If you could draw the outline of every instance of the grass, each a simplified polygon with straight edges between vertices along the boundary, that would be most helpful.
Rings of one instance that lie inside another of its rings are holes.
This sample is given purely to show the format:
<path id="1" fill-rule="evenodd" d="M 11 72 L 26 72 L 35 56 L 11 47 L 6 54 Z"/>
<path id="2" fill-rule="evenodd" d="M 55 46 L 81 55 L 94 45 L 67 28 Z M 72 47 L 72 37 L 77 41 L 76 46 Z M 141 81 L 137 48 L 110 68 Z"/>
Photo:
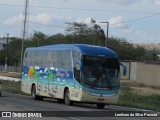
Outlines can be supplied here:
<path id="1" fill-rule="evenodd" d="M 118 105 L 129 107 L 133 107 L 143 109 L 147 109 L 151 110 L 160 111 L 160 95 L 158 94 L 150 94 L 146 95 L 145 93 L 145 95 L 138 93 L 140 92 L 135 92 L 132 88 L 130 84 L 124 84 L 122 85 L 121 86 L 121 91 L 119 99 L 119 101 Z M 20 94 L 24 94 L 26 95 L 25 93 L 21 92 L 21 82 L 7 81 L 1 80 L 2 84 L 2 90 L 8 92 Z"/>
<path id="2" fill-rule="evenodd" d="M 124 86 L 126 87 L 121 87 L 121 93 L 119 99 L 119 105 L 131 107 L 134 107 L 143 109 L 147 109 L 151 110 L 160 111 L 160 96 L 159 94 L 155 94 L 143 95 L 139 93 L 132 90 L 130 86 Z"/>
<path id="3" fill-rule="evenodd" d="M 21 94 L 27 95 L 21 91 L 21 83 L 19 80 L 18 82 L 5 80 L 0 80 L 1 81 L 2 91 L 8 92 L 12 93 Z"/>
<path id="4" fill-rule="evenodd" d="M 146 87 L 154 89 L 160 89 L 160 87 L 156 86 L 152 86 L 146 85 L 143 83 L 138 83 L 134 81 L 123 80 L 123 82 L 121 82 L 121 86 L 123 87 L 127 86 L 132 87 Z"/>

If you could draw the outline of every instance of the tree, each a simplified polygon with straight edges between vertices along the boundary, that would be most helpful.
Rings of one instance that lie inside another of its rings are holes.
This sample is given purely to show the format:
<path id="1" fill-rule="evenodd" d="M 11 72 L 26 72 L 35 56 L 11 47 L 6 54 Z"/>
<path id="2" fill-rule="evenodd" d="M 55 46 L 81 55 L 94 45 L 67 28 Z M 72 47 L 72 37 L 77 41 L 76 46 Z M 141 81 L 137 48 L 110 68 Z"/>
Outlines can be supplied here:
<path id="1" fill-rule="evenodd" d="M 101 28 L 97 23 L 96 25 L 96 21 L 93 19 L 91 19 L 91 23 L 92 27 L 91 27 L 94 38 L 93 40 L 93 44 L 104 46 L 105 46 L 105 38 L 106 40 L 105 35 L 103 29 L 101 29 Z"/>
<path id="2" fill-rule="evenodd" d="M 20 55 L 21 57 L 21 47 L 22 43 L 21 45 L 22 40 L 18 38 L 10 38 L 13 40 L 9 43 L 8 47 L 9 53 L 8 52 L 9 59 L 8 57 L 9 61 L 9 64 L 18 66 L 20 62 L 20 57 L 21 59 Z"/>
<path id="3" fill-rule="evenodd" d="M 34 31 L 34 33 L 31 38 L 33 40 L 37 41 L 37 46 L 40 46 L 41 45 L 41 41 L 42 41 L 46 40 L 47 36 L 43 33 L 42 32 Z"/>
<path id="4" fill-rule="evenodd" d="M 67 32 L 70 34 L 79 36 L 91 34 L 91 31 L 89 27 L 84 23 L 72 22 L 74 23 L 65 23 L 69 25 L 68 26 L 66 29 L 66 33 Z"/>
<path id="5" fill-rule="evenodd" d="M 82 22 L 82 23 L 75 22 L 71 23 L 67 23 L 68 25 L 67 29 L 66 27 L 66 31 L 70 36 L 72 35 L 75 39 L 75 43 L 86 43 L 90 44 L 99 45 L 103 46 L 105 43 L 105 35 L 103 29 L 101 29 L 101 28 L 97 23 L 96 25 L 96 21 L 93 19 L 91 19 L 91 27 L 88 25 Z"/>

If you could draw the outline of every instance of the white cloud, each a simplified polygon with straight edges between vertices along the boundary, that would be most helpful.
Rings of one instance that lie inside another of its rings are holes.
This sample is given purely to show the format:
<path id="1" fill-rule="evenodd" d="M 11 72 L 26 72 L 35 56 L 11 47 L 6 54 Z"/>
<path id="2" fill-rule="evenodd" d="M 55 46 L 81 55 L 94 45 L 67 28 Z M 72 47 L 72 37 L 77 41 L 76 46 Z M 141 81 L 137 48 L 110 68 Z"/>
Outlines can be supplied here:
<path id="1" fill-rule="evenodd" d="M 14 25 L 18 23 L 22 22 L 22 20 L 23 16 L 21 14 L 17 16 L 14 16 L 4 21 L 3 24 L 8 25 Z"/>
<path id="2" fill-rule="evenodd" d="M 155 0 L 154 3 L 156 6 L 160 7 L 160 0 Z"/>
<path id="3" fill-rule="evenodd" d="M 137 3 L 143 2 L 143 0 L 97 0 L 95 1 L 103 2 L 107 2 L 119 4 L 125 5 L 129 5 Z"/>
<path id="4" fill-rule="evenodd" d="M 40 23 L 45 24 L 49 23 L 52 19 L 53 17 L 47 13 L 42 13 L 40 14 L 36 15 L 38 16 L 30 16 L 29 20 L 30 18 L 30 21 L 35 22 L 36 22 Z"/>
<path id="5" fill-rule="evenodd" d="M 91 17 L 87 17 L 83 19 L 79 18 L 75 21 L 77 22 L 82 22 L 86 24 L 90 24 L 92 18 Z"/>
<path id="6" fill-rule="evenodd" d="M 34 22 L 45 24 L 49 23 L 52 19 L 53 17 L 47 13 L 42 13 L 40 14 L 39 14 L 35 16 L 31 15 L 30 17 L 29 15 L 29 21 Z M 12 18 L 9 18 L 3 22 L 3 24 L 8 25 L 14 25 L 18 23 L 21 23 L 23 19 L 23 15 L 21 13 L 20 15 L 11 17 Z"/>
<path id="7" fill-rule="evenodd" d="M 53 17 L 58 20 L 69 20 L 73 18 L 70 16 L 68 17 L 62 16 L 55 14 L 54 13 Z"/>
<path id="8" fill-rule="evenodd" d="M 121 23 L 123 20 L 122 16 L 116 16 L 118 17 L 114 17 L 109 19 L 109 23 L 111 27 L 121 27 L 123 25 Z"/>

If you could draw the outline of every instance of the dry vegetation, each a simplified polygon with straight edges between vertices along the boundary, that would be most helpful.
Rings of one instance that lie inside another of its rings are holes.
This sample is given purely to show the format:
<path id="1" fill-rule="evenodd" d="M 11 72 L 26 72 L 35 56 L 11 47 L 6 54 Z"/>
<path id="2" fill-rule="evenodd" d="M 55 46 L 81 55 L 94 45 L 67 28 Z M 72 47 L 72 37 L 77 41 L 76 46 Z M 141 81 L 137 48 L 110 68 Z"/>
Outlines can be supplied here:
<path id="1" fill-rule="evenodd" d="M 20 77 L 20 73 L 14 72 L 0 72 L 0 76 L 5 76 L 9 77 L 18 78 Z"/>

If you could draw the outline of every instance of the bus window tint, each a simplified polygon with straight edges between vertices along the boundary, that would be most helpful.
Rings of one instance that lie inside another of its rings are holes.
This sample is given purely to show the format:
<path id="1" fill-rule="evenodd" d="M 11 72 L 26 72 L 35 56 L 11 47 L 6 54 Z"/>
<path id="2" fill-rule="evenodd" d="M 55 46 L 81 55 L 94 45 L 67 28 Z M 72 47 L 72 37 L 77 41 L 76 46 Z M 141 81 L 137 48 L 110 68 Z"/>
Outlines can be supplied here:
<path id="1" fill-rule="evenodd" d="M 93 87 L 104 88 L 111 88 L 118 87 L 119 85 L 119 76 L 120 78 L 119 72 L 119 68 L 118 59 L 106 58 L 85 57 L 84 60 L 83 78 L 82 80 L 84 84 L 85 84 L 89 85 Z"/>

